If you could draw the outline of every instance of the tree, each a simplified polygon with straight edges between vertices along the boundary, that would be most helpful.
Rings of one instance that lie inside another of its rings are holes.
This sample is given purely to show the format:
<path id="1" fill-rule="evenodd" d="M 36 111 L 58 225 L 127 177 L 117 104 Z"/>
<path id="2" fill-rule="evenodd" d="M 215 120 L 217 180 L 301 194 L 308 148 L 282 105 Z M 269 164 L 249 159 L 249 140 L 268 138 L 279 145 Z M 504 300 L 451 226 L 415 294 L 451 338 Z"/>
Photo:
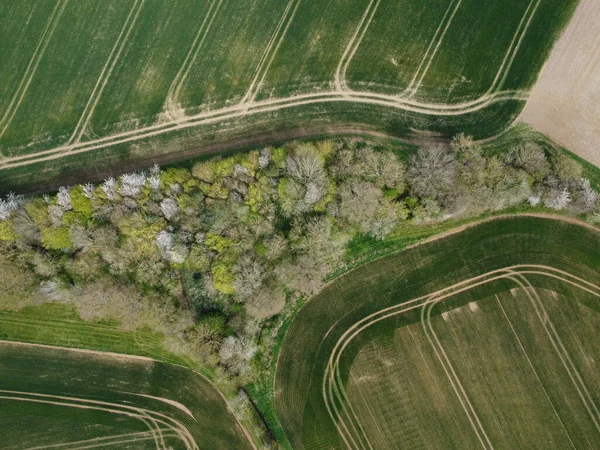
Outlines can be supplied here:
<path id="1" fill-rule="evenodd" d="M 289 216 L 297 215 L 315 209 L 320 201 L 324 199 L 330 188 L 330 183 L 322 160 L 320 159 L 314 146 L 305 145 L 298 148 L 291 154 L 287 156 L 286 163 L 286 178 L 280 181 L 278 189 L 280 203 L 284 212 Z"/>
<path id="2" fill-rule="evenodd" d="M 569 183 L 571 198 L 569 209 L 576 214 L 588 213 L 594 210 L 596 206 L 598 198 L 598 195 L 591 185 L 590 181 L 583 178 L 577 181 L 573 181 Z"/>
<path id="3" fill-rule="evenodd" d="M 243 255 L 238 261 L 234 267 L 233 270 L 234 277 L 233 286 L 237 296 L 242 300 L 244 300 L 254 294 L 261 286 L 265 277 L 265 267 L 256 257 L 249 255 Z"/>
<path id="4" fill-rule="evenodd" d="M 108 200 L 114 200 L 116 196 L 116 186 L 117 184 L 116 180 L 112 177 L 110 177 L 105 180 L 101 186 L 101 189 Z"/>
<path id="5" fill-rule="evenodd" d="M 198 355 L 205 364 L 218 364 L 220 361 L 219 351 L 222 346 L 223 336 L 225 332 L 226 322 L 226 318 L 221 314 L 213 312 L 200 317 L 196 325 L 187 332 L 187 336 L 194 353 Z"/>
<path id="6" fill-rule="evenodd" d="M 224 294 L 231 295 L 235 293 L 234 282 L 234 275 L 231 270 L 230 266 L 223 261 L 217 261 L 212 265 L 211 272 L 211 277 L 214 288 L 218 291 Z"/>
<path id="7" fill-rule="evenodd" d="M 374 215 L 377 207 L 380 201 L 383 197 L 383 192 L 372 183 L 354 179 L 350 179 L 340 185 L 338 190 L 339 204 L 339 218 L 344 222 L 359 229 L 368 228 L 368 223 Z"/>
<path id="8" fill-rule="evenodd" d="M 278 259 L 285 254 L 288 249 L 288 244 L 286 239 L 280 234 L 276 234 L 265 241 L 264 244 L 266 248 L 265 255 L 269 260 L 273 261 Z"/>
<path id="9" fill-rule="evenodd" d="M 25 208 L 21 207 L 16 211 L 13 221 L 13 231 L 16 235 L 24 240 L 24 242 L 31 244 L 36 244 L 41 242 L 41 236 L 39 228 L 32 217 L 28 213 Z"/>
<path id="10" fill-rule="evenodd" d="M 120 176 L 120 184 L 119 193 L 124 196 L 134 198 L 138 197 L 141 193 L 143 188 L 146 184 L 146 176 L 141 173 L 130 173 Z"/>
<path id="11" fill-rule="evenodd" d="M 224 339 L 221 347 L 219 351 L 219 355 L 223 364 L 227 366 L 234 375 L 245 375 L 249 373 L 251 369 L 248 363 L 258 351 L 258 347 L 251 336 L 243 335 L 241 336 L 230 336 Z"/>
<path id="12" fill-rule="evenodd" d="M 72 208 L 71 200 L 71 196 L 69 188 L 61 186 L 58 191 L 56 198 L 56 203 L 65 211 L 71 210 Z"/>
<path id="13" fill-rule="evenodd" d="M 275 272 L 280 282 L 291 289 L 310 296 L 318 292 L 323 285 L 323 280 L 329 271 L 329 266 L 322 260 L 316 259 L 310 255 L 302 255 L 294 259 L 290 258 L 283 261 L 275 267 Z"/>
<path id="14" fill-rule="evenodd" d="M 93 207 L 91 200 L 90 193 L 94 190 L 85 190 L 85 186 L 76 186 L 70 189 L 70 196 L 72 209 L 77 215 L 78 219 L 84 222 L 88 222 L 92 217 L 94 212 Z"/>
<path id="15" fill-rule="evenodd" d="M 411 157 L 407 175 L 408 180 L 412 191 L 421 198 L 431 198 L 443 204 L 447 201 L 454 191 L 456 187 L 455 160 L 454 154 L 441 147 L 431 147 L 427 148 L 420 148 L 416 155 Z"/>
<path id="16" fill-rule="evenodd" d="M 565 181 L 575 180 L 581 178 L 583 170 L 582 164 L 562 153 L 552 156 L 552 163 L 554 171 L 556 175 L 560 180 Z"/>
<path id="17" fill-rule="evenodd" d="M 481 151 L 480 147 L 474 146 L 468 146 L 458 153 L 458 159 L 457 163 L 458 167 L 458 178 L 461 186 L 466 192 L 475 193 L 480 191 L 485 182 L 486 170 L 486 166 L 487 162 Z"/>
<path id="18" fill-rule="evenodd" d="M 523 169 L 537 180 L 543 179 L 548 173 L 550 169 L 550 165 L 542 148 L 534 142 L 527 142 L 518 146 L 510 151 L 507 159 L 509 163 L 515 167 Z"/>
<path id="19" fill-rule="evenodd" d="M 41 230 L 41 236 L 42 246 L 47 250 L 67 252 L 71 250 L 73 244 L 70 235 L 69 229 L 65 227 L 49 227 Z"/>
<path id="20" fill-rule="evenodd" d="M 571 195 L 566 185 L 554 178 L 550 178 L 545 185 L 545 191 L 543 197 L 543 202 L 546 207 L 557 210 L 565 209 L 571 201 Z"/>
<path id="21" fill-rule="evenodd" d="M 215 179 L 214 165 L 209 161 L 204 161 L 195 164 L 192 170 L 192 175 L 196 178 L 204 182 L 209 183 L 214 183 Z"/>
<path id="22" fill-rule="evenodd" d="M 451 148 L 456 151 L 464 151 L 474 146 L 473 137 L 461 132 L 456 135 L 452 138 L 451 144 Z"/>
<path id="23" fill-rule="evenodd" d="M 12 192 L 10 192 L 5 199 L 0 199 L 0 221 L 7 220 L 11 216 L 13 212 L 17 210 L 22 201 L 22 197 L 17 195 Z"/>
<path id="24" fill-rule="evenodd" d="M 47 278 L 51 278 L 57 275 L 60 269 L 60 265 L 56 259 L 50 256 L 36 251 L 32 253 L 31 257 L 30 262 L 36 274 L 42 277 Z"/>
<path id="25" fill-rule="evenodd" d="M 379 204 L 375 212 L 373 219 L 365 230 L 367 234 L 378 240 L 384 240 L 395 229 L 398 224 L 398 220 L 402 217 L 404 220 L 407 216 L 407 212 L 404 205 L 395 205 L 389 200 L 384 198 Z"/>
<path id="26" fill-rule="evenodd" d="M 270 280 L 250 297 L 245 303 L 246 310 L 250 316 L 260 320 L 267 319 L 280 313 L 285 308 L 285 293 L 281 285 L 274 280 Z"/>
<path id="27" fill-rule="evenodd" d="M 173 198 L 167 198 L 162 201 L 160 205 L 163 216 L 168 220 L 173 219 L 179 212 L 179 207 L 177 203 Z"/>
<path id="28" fill-rule="evenodd" d="M 263 169 L 267 167 L 271 162 L 271 159 L 272 149 L 267 147 L 261 150 L 259 156 L 258 160 L 258 164 L 259 168 Z"/>
<path id="29" fill-rule="evenodd" d="M 377 152 L 368 146 L 356 150 L 356 158 L 353 164 L 353 171 L 355 175 L 372 182 L 379 188 L 385 187 L 398 190 L 401 193 L 404 189 L 405 167 L 391 151 L 385 151 Z"/>
<path id="30" fill-rule="evenodd" d="M 421 202 L 413 211 L 413 216 L 414 222 L 418 224 L 423 223 L 427 223 L 434 222 L 442 218 L 442 211 L 440 206 L 434 199 L 430 198 L 424 198 Z"/>

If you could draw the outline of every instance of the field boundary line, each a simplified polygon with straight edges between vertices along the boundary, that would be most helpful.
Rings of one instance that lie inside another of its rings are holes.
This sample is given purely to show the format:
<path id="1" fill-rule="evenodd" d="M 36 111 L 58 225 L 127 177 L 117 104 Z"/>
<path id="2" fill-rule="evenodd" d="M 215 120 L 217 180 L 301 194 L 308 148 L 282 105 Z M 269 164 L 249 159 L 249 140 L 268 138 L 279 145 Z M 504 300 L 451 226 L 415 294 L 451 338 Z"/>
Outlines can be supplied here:
<path id="1" fill-rule="evenodd" d="M 123 26 L 95 85 L 82 114 L 71 136 L 66 144 L 67 147 L 80 141 L 83 134 L 86 130 L 97 105 L 102 95 L 104 89 L 116 65 L 132 31 L 136 23 L 146 0 L 135 0 L 135 1 Z"/>
<path id="2" fill-rule="evenodd" d="M 296 0 L 289 0 L 273 34 L 272 35 L 263 53 L 256 69 L 254 77 L 246 93 L 240 103 L 245 103 L 253 101 L 254 90 L 258 80 L 262 72 L 265 63 L 270 53 L 282 27 L 289 15 L 291 9 Z"/>
<path id="3" fill-rule="evenodd" d="M 212 0 L 208 10 L 182 65 L 179 70 L 169 88 L 165 103 L 165 110 L 167 114 L 172 120 L 176 120 L 179 115 L 173 111 L 179 110 L 178 101 L 181 90 L 201 49 L 220 8 L 224 0 Z"/>
<path id="4" fill-rule="evenodd" d="M 516 340 L 521 350 L 527 361 L 529 366 L 533 372 L 540 386 L 543 391 L 546 398 L 551 406 L 554 413 L 562 427 L 571 444 L 574 449 L 576 448 L 560 416 L 557 411 L 555 406 L 541 380 L 537 371 L 533 365 L 529 356 L 522 343 L 522 342 L 515 329 L 512 322 L 508 316 L 497 294 L 495 296 L 498 304 L 504 316 L 507 321 Z"/>
<path id="5" fill-rule="evenodd" d="M 39 64 L 44 55 L 45 51 L 64 12 L 69 0 L 59 0 L 52 12 L 47 24 L 22 78 L 4 114 L 0 120 L 0 139 L 3 136 L 14 117 L 22 101 L 37 70 Z M 0 156 L 3 154 L 0 151 Z"/>
<path id="6" fill-rule="evenodd" d="M 371 0 L 364 13 L 359 24 L 349 42 L 338 64 L 335 75 L 334 83 L 336 91 L 348 91 L 346 76 L 347 69 L 362 41 L 366 33 L 381 2 L 381 0 Z"/>
<path id="7" fill-rule="evenodd" d="M 288 16 L 286 25 L 281 34 L 274 49 L 271 51 L 272 45 L 268 46 L 267 50 L 271 52 L 268 63 L 264 66 L 264 70 L 261 68 L 264 63 L 259 64 L 259 69 L 263 70 L 259 81 L 257 83 L 254 79 L 246 94 L 242 100 L 242 104 L 253 104 L 258 93 L 261 89 L 263 85 L 269 70 L 281 45 L 283 42 L 299 8 L 302 0 L 290 0 L 288 7 L 295 1 L 295 5 L 290 15 Z M 287 7 L 284 16 L 288 13 Z M 258 77 L 259 73 L 258 71 L 255 76 Z M 276 34 L 272 37 L 275 38 Z"/>
<path id="8" fill-rule="evenodd" d="M 66 350 L 86 354 L 91 354 L 101 356 L 117 358 L 130 359 L 148 362 L 155 362 L 156 360 L 148 357 L 136 355 L 102 351 L 96 350 L 91 350 L 73 347 L 68 347 L 48 345 L 44 344 L 15 341 L 0 339 L 0 345 L 29 346 L 49 349 Z"/>
<path id="9" fill-rule="evenodd" d="M 448 30 L 457 12 L 461 5 L 463 0 L 454 0 L 449 4 L 448 8 L 439 25 L 420 64 L 411 81 L 405 90 L 402 95 L 407 95 L 409 98 L 414 96 L 420 87 L 422 82 L 430 67 L 443 41 L 444 37 Z M 423 65 L 426 60 L 428 60 L 424 68 Z M 442 26 L 444 26 L 443 32 L 442 30 Z M 435 48 L 433 48 L 434 42 L 435 44 Z"/>
<path id="10" fill-rule="evenodd" d="M 120 445 L 133 443 L 146 441 L 147 440 L 154 439 L 152 435 L 147 437 L 140 437 L 110 442 L 101 442 L 94 445 L 90 445 L 78 447 L 70 447 L 62 450 L 86 450 L 115 445 Z M 178 437 L 178 435 L 172 432 L 164 433 L 163 434 L 164 437 Z"/>
<path id="11" fill-rule="evenodd" d="M 504 214 L 483 218 L 466 224 L 458 225 L 451 229 L 425 238 L 387 256 L 387 257 L 400 255 L 405 252 L 427 244 L 453 236 L 487 223 L 500 220 L 515 219 L 526 217 L 548 220 L 553 220 L 559 223 L 569 223 L 587 229 L 596 233 L 600 232 L 597 227 L 581 220 L 566 216 L 552 213 L 520 213 Z M 337 277 L 325 283 L 307 302 L 309 302 L 317 298 L 318 294 L 322 292 L 331 285 L 346 277 L 350 276 L 362 266 L 351 268 L 351 269 Z M 282 356 L 284 352 L 280 351 L 276 361 L 275 372 L 278 373 Z M 277 392 L 281 377 L 275 376 L 275 391 Z M 330 327 L 323 339 L 332 332 L 334 327 L 340 320 L 339 318 L 332 327 Z M 279 411 L 278 400 L 279 396 L 275 395 L 274 401 Z M 349 448 L 351 448 L 344 436 L 341 437 Z M 323 386 L 322 393 L 324 397 L 326 394 L 326 390 Z M 589 285 L 594 286 L 593 284 L 586 281 Z M 339 426 L 335 425 L 339 433 Z M 411 300 L 407 302 L 402 303 L 403 306 Z M 327 412 L 331 415 L 329 408 Z M 326 376 L 322 378 L 325 380 Z"/>

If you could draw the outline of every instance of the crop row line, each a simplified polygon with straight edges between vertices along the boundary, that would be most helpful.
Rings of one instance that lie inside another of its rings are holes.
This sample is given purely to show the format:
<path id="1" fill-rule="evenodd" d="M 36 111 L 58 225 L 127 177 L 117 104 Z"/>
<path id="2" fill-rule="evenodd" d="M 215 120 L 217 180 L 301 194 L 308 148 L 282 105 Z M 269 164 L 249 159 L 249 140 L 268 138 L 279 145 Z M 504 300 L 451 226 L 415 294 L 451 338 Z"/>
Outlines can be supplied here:
<path id="1" fill-rule="evenodd" d="M 515 265 L 487 273 L 461 282 L 422 297 L 378 311 L 362 319 L 349 328 L 338 340 L 330 356 L 323 380 L 323 396 L 329 414 L 336 426 L 341 437 L 349 448 L 373 448 L 360 424 L 357 416 L 347 398 L 339 369 L 340 358 L 344 350 L 352 340 L 368 327 L 386 318 L 420 308 L 422 316 L 422 323 L 428 338 L 479 440 L 484 448 L 493 448 L 491 443 L 465 391 L 431 325 L 431 310 L 439 302 L 462 292 L 498 279 L 511 279 L 522 287 L 536 308 L 536 312 L 554 346 L 580 397 L 598 430 L 600 431 L 598 410 L 551 322 L 538 296 L 535 300 L 527 291 L 533 288 L 524 275 L 529 274 L 541 275 L 554 278 L 577 287 L 600 298 L 600 287 L 567 272 L 547 266 L 535 265 Z M 433 338 L 426 332 L 425 323 L 429 325 Z"/>
<path id="2" fill-rule="evenodd" d="M 102 411 L 114 414 L 122 415 L 136 419 L 144 423 L 152 433 L 154 438 L 157 450 L 167 450 L 161 426 L 166 427 L 174 432 L 181 440 L 185 445 L 187 450 L 199 450 L 197 445 L 193 437 L 187 428 L 179 421 L 162 413 L 144 408 L 121 404 L 103 401 L 78 398 L 65 396 L 7 390 L 0 390 L 0 398 L 10 400 L 38 403 L 82 409 Z"/>

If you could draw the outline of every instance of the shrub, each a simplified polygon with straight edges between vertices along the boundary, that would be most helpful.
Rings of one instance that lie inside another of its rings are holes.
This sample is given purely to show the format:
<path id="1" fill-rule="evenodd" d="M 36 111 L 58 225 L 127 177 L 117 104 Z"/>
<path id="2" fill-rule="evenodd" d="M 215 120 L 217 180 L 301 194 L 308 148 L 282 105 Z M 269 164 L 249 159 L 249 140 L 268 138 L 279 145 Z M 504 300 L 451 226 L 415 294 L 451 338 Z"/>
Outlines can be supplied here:
<path id="1" fill-rule="evenodd" d="M 83 189 L 83 186 L 76 186 L 71 189 L 70 193 L 73 212 L 77 213 L 84 222 L 87 222 L 91 219 L 94 212 L 91 200 L 86 194 Z"/>
<path id="2" fill-rule="evenodd" d="M 18 239 L 12 228 L 13 224 L 12 220 L 5 220 L 0 222 L 0 241 L 10 242 L 14 242 Z"/>
<path id="3" fill-rule="evenodd" d="M 71 249 L 73 244 L 72 243 L 69 229 L 66 227 L 56 227 L 58 228 L 48 227 L 41 230 L 42 245 L 45 249 L 53 251 L 67 251 Z"/>
<path id="4" fill-rule="evenodd" d="M 234 278 L 233 272 L 229 266 L 222 262 L 213 264 L 211 271 L 211 274 L 214 287 L 220 292 L 224 294 L 232 295 L 235 291 L 233 286 Z"/>

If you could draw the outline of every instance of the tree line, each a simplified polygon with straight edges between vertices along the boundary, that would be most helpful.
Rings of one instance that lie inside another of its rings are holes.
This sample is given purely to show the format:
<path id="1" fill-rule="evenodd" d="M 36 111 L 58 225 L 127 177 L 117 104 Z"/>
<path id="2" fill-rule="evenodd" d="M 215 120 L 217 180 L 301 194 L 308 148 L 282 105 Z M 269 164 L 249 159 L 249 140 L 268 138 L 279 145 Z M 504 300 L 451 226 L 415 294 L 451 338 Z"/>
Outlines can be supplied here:
<path id="1" fill-rule="evenodd" d="M 600 223 L 599 195 L 582 175 L 582 166 L 571 157 L 531 140 L 522 140 L 501 152 L 488 154 L 467 136 L 457 135 L 449 147 L 433 146 L 421 148 L 402 160 L 392 150 L 376 148 L 361 140 L 301 142 L 197 162 L 192 168 L 153 168 L 108 179 L 101 183 L 61 187 L 56 194 L 25 198 L 12 193 L 0 201 L 0 260 L 20 268 L 35 278 L 30 293 L 41 301 L 73 302 L 85 319 L 114 318 L 127 327 L 150 326 L 164 333 L 170 349 L 194 354 L 203 364 L 213 367 L 220 377 L 248 381 L 263 367 L 270 367 L 270 356 L 281 315 L 293 309 L 297 298 L 310 296 L 321 288 L 324 278 L 343 262 L 350 241 L 360 235 L 385 241 L 401 226 L 432 223 L 520 206 L 562 211 Z"/>

